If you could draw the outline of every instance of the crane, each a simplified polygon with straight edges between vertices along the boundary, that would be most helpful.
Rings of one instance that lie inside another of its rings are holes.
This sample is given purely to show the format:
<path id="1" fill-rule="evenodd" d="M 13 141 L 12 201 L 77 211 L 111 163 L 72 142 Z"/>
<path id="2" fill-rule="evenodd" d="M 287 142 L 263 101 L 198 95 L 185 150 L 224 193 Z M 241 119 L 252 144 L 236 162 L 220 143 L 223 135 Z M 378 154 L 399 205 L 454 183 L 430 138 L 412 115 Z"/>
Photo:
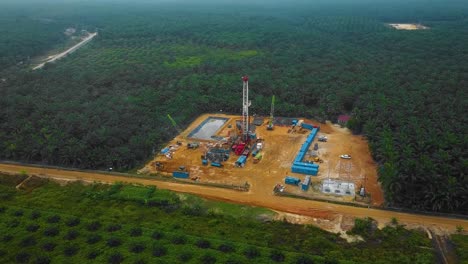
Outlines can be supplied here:
<path id="1" fill-rule="evenodd" d="M 270 117 L 269 122 L 267 128 L 267 130 L 273 130 L 274 126 L 273 122 L 274 120 L 274 107 L 275 99 L 275 95 L 272 96 L 271 106 Z"/>
<path id="2" fill-rule="evenodd" d="M 181 130 L 177 125 L 177 124 L 174 119 L 169 115 L 171 114 L 167 114 L 168 119 L 172 122 L 171 123 L 178 133 L 179 134 L 181 134 L 182 131 Z"/>
<path id="3" fill-rule="evenodd" d="M 250 104 L 248 94 L 248 82 L 249 78 L 247 75 L 242 77 L 243 83 L 243 93 L 242 122 L 242 139 L 246 144 L 249 140 L 249 115 L 248 111 Z"/>

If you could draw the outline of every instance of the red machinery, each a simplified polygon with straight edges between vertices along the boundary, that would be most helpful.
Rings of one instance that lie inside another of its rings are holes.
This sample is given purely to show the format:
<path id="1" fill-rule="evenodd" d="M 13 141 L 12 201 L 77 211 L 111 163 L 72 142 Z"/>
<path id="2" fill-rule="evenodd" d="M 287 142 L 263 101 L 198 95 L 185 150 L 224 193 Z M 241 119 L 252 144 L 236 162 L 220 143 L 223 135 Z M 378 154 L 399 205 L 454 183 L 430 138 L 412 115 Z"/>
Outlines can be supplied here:
<path id="1" fill-rule="evenodd" d="M 235 151 L 235 154 L 239 156 L 242 155 L 243 151 L 244 152 L 246 145 L 246 143 L 241 143 L 237 144 Z"/>

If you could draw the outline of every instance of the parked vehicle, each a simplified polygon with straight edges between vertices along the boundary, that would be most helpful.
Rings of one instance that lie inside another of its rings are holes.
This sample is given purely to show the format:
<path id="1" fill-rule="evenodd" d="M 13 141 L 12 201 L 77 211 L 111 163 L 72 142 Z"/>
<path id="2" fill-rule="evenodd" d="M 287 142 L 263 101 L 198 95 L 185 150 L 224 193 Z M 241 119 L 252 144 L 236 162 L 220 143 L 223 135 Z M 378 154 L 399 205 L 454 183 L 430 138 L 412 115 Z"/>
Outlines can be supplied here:
<path id="1" fill-rule="evenodd" d="M 318 141 L 323 142 L 327 142 L 328 138 L 325 136 L 322 135 L 318 137 Z"/>
<path id="2" fill-rule="evenodd" d="M 342 154 L 344 155 L 340 155 L 340 158 L 345 159 L 351 159 L 351 156 L 347 154 Z"/>
<path id="3" fill-rule="evenodd" d="M 188 143 L 187 146 L 189 149 L 194 149 L 198 148 L 200 144 L 197 142 L 190 142 L 192 143 Z"/>

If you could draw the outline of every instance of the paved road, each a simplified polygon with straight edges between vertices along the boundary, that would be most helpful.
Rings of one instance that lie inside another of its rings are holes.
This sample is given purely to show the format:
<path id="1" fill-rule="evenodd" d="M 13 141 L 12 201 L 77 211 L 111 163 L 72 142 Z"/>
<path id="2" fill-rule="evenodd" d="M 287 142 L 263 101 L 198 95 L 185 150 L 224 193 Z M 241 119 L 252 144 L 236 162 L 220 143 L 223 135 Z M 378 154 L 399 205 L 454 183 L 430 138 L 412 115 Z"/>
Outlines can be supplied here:
<path id="1" fill-rule="evenodd" d="M 146 185 L 156 185 L 160 188 L 181 192 L 196 194 L 212 199 L 244 204 L 259 206 L 285 212 L 315 217 L 339 215 L 341 214 L 354 217 L 372 217 L 381 223 L 390 222 L 392 217 L 396 217 L 400 223 L 426 226 L 427 228 L 436 227 L 454 232 L 457 226 L 461 226 L 468 231 L 468 220 L 440 217 L 394 212 L 376 209 L 361 208 L 343 205 L 332 204 L 324 202 L 313 201 L 290 198 L 271 195 L 268 199 L 261 195 L 257 195 L 251 192 L 241 192 L 233 190 L 197 185 L 190 185 L 133 177 L 104 174 L 92 172 L 83 172 L 45 168 L 5 164 L 0 164 L 0 172 L 11 173 L 19 173 L 22 171 L 43 177 L 67 180 L 79 180 L 91 182 L 113 183 L 118 182 L 136 183 Z"/>
<path id="2" fill-rule="evenodd" d="M 45 62 L 40 64 L 37 66 L 32 69 L 35 70 L 42 68 L 47 63 L 53 62 L 62 58 L 75 51 L 93 39 L 98 33 L 96 32 L 97 33 L 92 33 L 80 42 L 67 50 L 52 57 Z"/>

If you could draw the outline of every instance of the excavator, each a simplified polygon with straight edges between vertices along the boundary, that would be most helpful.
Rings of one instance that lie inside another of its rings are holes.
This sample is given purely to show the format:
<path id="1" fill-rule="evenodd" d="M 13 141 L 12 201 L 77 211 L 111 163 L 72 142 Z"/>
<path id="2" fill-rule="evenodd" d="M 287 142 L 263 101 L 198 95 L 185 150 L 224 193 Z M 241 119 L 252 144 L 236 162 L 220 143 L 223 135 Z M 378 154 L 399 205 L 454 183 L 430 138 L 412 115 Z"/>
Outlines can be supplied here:
<path id="1" fill-rule="evenodd" d="M 267 130 L 273 130 L 274 128 L 274 123 L 273 125 L 274 118 L 274 114 L 273 116 L 274 110 L 275 96 L 273 95 L 272 97 L 271 108 L 269 122 L 267 126 Z"/>

